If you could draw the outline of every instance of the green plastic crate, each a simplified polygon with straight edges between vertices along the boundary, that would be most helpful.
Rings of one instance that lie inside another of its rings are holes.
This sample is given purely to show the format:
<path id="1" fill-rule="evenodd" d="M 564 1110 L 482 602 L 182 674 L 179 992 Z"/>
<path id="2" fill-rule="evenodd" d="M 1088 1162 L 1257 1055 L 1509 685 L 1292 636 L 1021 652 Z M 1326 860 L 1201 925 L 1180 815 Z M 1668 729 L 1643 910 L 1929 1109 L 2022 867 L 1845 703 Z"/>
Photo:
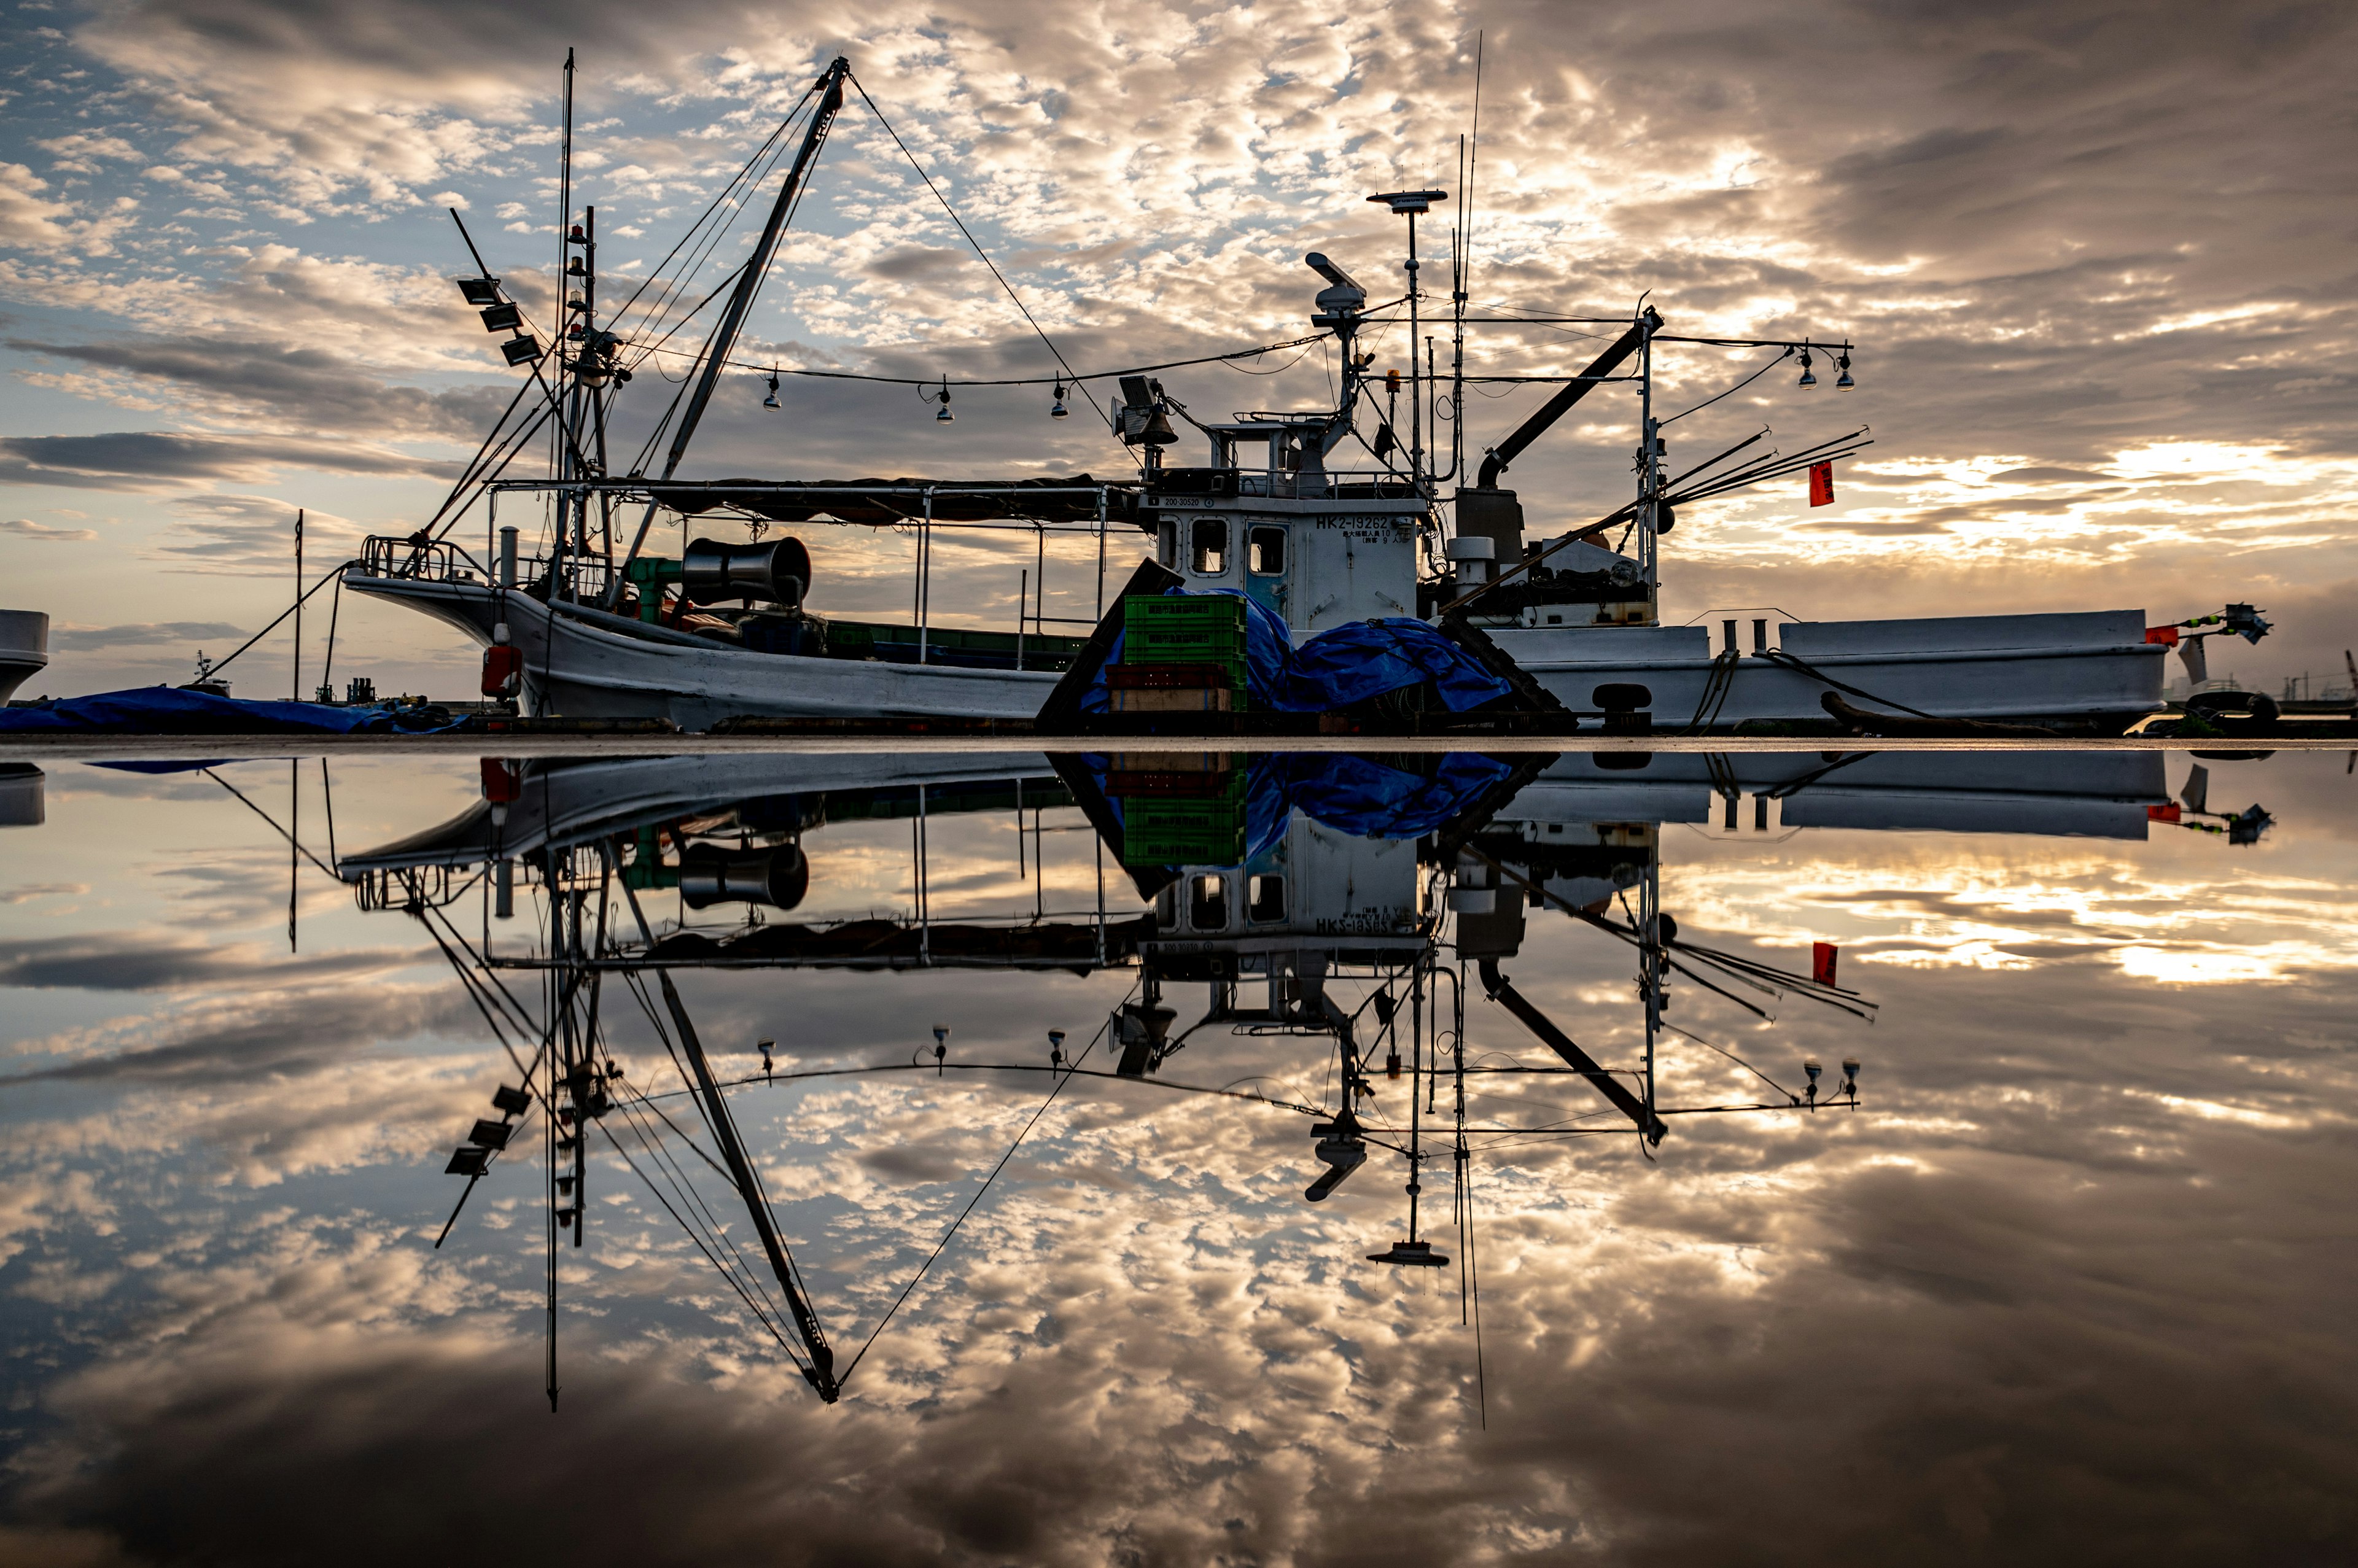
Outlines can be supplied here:
<path id="1" fill-rule="evenodd" d="M 1143 630 L 1163 628 L 1197 630 L 1230 628 L 1241 638 L 1247 623 L 1246 600 L 1236 594 L 1132 596 L 1124 600 L 1124 630 L 1134 634 Z"/>
<path id="2" fill-rule="evenodd" d="M 1202 651 L 1241 655 L 1246 648 L 1247 630 L 1246 600 L 1236 595 L 1135 596 L 1124 599 L 1125 647 L 1150 646 L 1159 649 Z"/>
<path id="3" fill-rule="evenodd" d="M 1124 657 L 1127 662 L 1152 663 L 1203 662 L 1208 660 L 1244 660 L 1248 643 L 1241 634 L 1217 628 L 1155 627 L 1125 631 Z"/>
<path id="4" fill-rule="evenodd" d="M 1248 824 L 1241 792 L 1231 798 L 1178 798 L 1136 797 L 1125 803 L 1122 861 L 1129 865 L 1236 865 L 1244 860 Z"/>
<path id="5" fill-rule="evenodd" d="M 1241 654 L 1208 656 L 1184 653 L 1169 654 L 1143 649 L 1125 644 L 1121 664 L 1128 665 L 1170 665 L 1194 666 L 1209 665 L 1220 668 L 1231 688 L 1240 692 L 1246 688 L 1248 677 L 1248 662 Z"/>

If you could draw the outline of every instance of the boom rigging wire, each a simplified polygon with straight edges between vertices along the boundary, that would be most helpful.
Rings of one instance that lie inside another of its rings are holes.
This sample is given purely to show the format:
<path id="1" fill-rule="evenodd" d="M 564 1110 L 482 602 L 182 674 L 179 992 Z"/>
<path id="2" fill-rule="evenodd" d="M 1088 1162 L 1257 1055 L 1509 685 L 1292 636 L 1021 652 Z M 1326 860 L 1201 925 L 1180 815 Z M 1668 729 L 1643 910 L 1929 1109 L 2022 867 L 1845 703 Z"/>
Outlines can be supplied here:
<path id="1" fill-rule="evenodd" d="M 1021 298 L 903 140 L 854 73 L 850 79 L 861 98 L 958 229 L 1062 370 L 1071 374 L 1071 367 Z M 1097 411 L 1111 432 L 1113 426 L 1111 415 L 1100 407 Z"/>

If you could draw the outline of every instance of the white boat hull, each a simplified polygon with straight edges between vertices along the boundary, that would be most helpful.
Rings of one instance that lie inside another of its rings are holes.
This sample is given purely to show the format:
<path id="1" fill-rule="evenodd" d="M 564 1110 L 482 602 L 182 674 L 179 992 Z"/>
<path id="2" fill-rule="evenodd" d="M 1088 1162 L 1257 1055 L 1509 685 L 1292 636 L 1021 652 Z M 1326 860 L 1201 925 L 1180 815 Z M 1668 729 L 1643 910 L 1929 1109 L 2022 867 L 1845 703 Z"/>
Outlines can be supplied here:
<path id="1" fill-rule="evenodd" d="M 514 800 L 501 806 L 481 801 L 449 822 L 370 851 L 345 856 L 336 869 L 343 880 L 431 866 L 471 866 L 501 860 L 526 860 L 550 849 L 599 842 L 640 827 L 753 797 L 864 792 L 910 786 L 950 786 L 1054 776 L 1045 756 L 1035 752 L 977 752 L 958 754 L 779 753 L 692 752 L 680 755 L 525 764 Z"/>
<path id="2" fill-rule="evenodd" d="M 1595 712 L 1598 686 L 1633 683 L 1649 688 L 1656 730 L 1726 729 L 1747 722 L 1823 722 L 1824 694 L 1848 687 L 1844 698 L 1867 710 L 1986 721 L 2125 722 L 2160 708 L 2166 647 L 2146 643 L 2142 611 L 1782 624 L 1776 626 L 1776 647 L 1791 664 L 1750 651 L 1730 658 L 1705 625 L 1669 627 L 1496 628 L 1488 633 L 1498 647 L 1572 710 Z"/>
<path id="3" fill-rule="evenodd" d="M 1575 713 L 1597 710 L 1596 687 L 1617 684 L 1646 687 L 1655 730 L 1726 730 L 1747 723 L 1823 723 L 1829 690 L 1868 710 L 1974 720 L 2120 726 L 2160 708 L 2166 648 L 2145 642 L 2142 611 L 2120 611 L 1778 624 L 1773 654 L 1715 652 L 1707 627 L 1489 628 L 1495 644 Z M 732 717 L 1032 719 L 1061 678 L 1054 672 L 978 669 L 755 653 L 572 605 L 557 606 L 477 582 L 354 575 L 345 580 L 353 590 L 410 605 L 488 645 L 500 621 L 525 655 L 526 709 L 535 715 L 589 719 L 665 718 L 691 731 Z"/>
<path id="4" fill-rule="evenodd" d="M 42 611 L 0 611 L 0 703 L 9 699 L 23 683 L 42 672 L 48 665 L 47 640 L 49 618 Z"/>
<path id="5" fill-rule="evenodd" d="M 352 575 L 345 579 L 352 590 L 402 603 L 451 625 L 488 647 L 494 625 L 503 621 L 525 660 L 525 707 L 535 716 L 587 719 L 667 718 L 685 730 L 701 730 L 731 717 L 1031 719 L 1061 677 L 1054 672 L 979 669 L 760 653 L 572 606 L 551 607 L 535 598 L 474 582 Z"/>

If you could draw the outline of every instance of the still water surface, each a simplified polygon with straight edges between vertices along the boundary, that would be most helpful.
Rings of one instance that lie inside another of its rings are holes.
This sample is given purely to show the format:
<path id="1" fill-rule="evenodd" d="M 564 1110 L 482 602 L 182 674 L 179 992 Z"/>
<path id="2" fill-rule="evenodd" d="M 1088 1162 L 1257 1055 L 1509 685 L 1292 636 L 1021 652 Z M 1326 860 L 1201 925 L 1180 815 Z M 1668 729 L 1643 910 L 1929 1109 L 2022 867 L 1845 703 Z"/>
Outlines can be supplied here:
<path id="1" fill-rule="evenodd" d="M 5 1499 L 0 1560 L 89 1563 L 409 1562 L 463 1553 L 564 1563 L 2339 1563 L 2358 1559 L 2353 994 L 2358 794 L 2343 756 L 1816 754 L 1626 758 L 1047 757 L 991 752 L 485 763 L 276 760 L 149 773 L 66 762 L 12 779 L 0 849 Z M 773 1215 L 789 1299 L 743 1185 Z"/>

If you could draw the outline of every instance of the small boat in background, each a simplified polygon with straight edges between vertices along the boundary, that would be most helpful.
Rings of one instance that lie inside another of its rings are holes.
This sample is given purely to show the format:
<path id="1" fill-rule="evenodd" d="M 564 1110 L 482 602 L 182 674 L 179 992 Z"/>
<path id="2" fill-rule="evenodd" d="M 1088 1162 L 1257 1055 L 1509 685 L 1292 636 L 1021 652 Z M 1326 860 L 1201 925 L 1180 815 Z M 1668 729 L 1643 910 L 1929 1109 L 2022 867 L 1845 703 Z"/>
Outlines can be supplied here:
<path id="1" fill-rule="evenodd" d="M 26 681 L 46 669 L 48 663 L 48 638 L 49 617 L 43 611 L 0 610 L 0 703 L 8 700 Z"/>

